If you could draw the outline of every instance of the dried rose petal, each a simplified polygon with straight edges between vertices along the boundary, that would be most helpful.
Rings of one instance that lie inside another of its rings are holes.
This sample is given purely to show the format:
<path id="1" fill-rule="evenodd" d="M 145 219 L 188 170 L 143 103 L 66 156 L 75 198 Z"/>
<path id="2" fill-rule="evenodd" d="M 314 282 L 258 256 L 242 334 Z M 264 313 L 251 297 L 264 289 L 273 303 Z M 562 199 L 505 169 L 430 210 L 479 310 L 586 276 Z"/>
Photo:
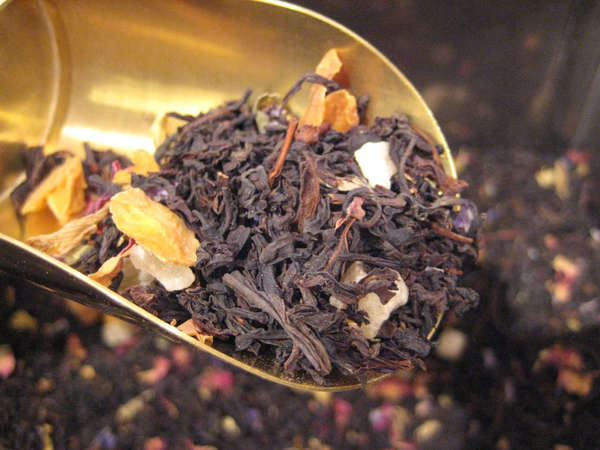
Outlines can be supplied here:
<path id="1" fill-rule="evenodd" d="M 118 229 L 129 237 L 134 239 L 146 249 L 150 251 L 161 260 L 168 263 L 189 266 L 193 266 L 196 261 L 196 251 L 200 244 L 192 231 L 187 228 L 183 219 L 162 204 L 152 200 L 139 188 L 134 188 L 118 193 L 110 199 L 109 206 L 113 220 Z"/>
<path id="2" fill-rule="evenodd" d="M 170 370 L 171 366 L 170 360 L 162 356 L 154 358 L 153 367 L 147 370 L 138 372 L 137 377 L 142 383 L 147 384 L 153 385 L 157 383 L 163 379 L 167 375 Z"/>

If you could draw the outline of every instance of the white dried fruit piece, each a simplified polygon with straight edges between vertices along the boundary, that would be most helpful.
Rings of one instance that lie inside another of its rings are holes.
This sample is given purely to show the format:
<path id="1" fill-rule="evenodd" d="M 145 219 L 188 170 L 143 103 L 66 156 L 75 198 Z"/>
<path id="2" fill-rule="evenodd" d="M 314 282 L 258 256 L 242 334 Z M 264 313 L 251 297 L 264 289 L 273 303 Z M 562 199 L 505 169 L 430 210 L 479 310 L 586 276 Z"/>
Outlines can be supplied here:
<path id="1" fill-rule="evenodd" d="M 354 153 L 354 157 L 363 174 L 371 186 L 375 187 L 377 184 L 390 190 L 391 184 L 391 177 L 397 173 L 397 169 L 389 154 L 389 143 L 384 141 L 379 142 L 367 142 L 359 149 Z"/>
<path id="2" fill-rule="evenodd" d="M 139 270 L 148 273 L 159 281 L 167 291 L 172 291 L 184 289 L 190 286 L 195 280 L 195 276 L 191 269 L 187 266 L 179 265 L 163 262 L 150 252 L 140 245 L 135 245 L 130 252 L 130 260 L 134 267 Z"/>
<path id="3" fill-rule="evenodd" d="M 408 289 L 404 281 L 399 273 L 395 271 L 397 277 L 395 281 L 396 289 L 394 295 L 385 305 L 381 303 L 380 297 L 374 293 L 370 293 L 358 300 L 358 310 L 363 311 L 368 315 L 369 323 L 361 325 L 360 329 L 366 338 L 371 339 L 376 337 L 382 325 L 397 308 L 406 304 L 408 300 Z M 363 279 L 367 274 L 363 262 L 355 262 L 348 267 L 344 273 L 340 281 L 347 284 L 356 283 Z M 345 309 L 346 305 L 339 299 L 334 296 L 330 296 L 330 304 L 339 309 Z"/>
<path id="4" fill-rule="evenodd" d="M 450 361 L 456 361 L 460 359 L 467 345 L 467 336 L 462 332 L 453 328 L 447 328 L 441 333 L 436 350 L 436 354 L 441 358 Z"/>
<path id="5" fill-rule="evenodd" d="M 193 266 L 197 260 L 196 252 L 200 244 L 192 231 L 188 229 L 182 218 L 163 205 L 151 199 L 140 188 L 132 188 L 114 195 L 109 202 L 110 211 L 116 227 L 127 236 L 133 239 L 160 260 L 167 263 L 185 266 Z"/>
<path id="6" fill-rule="evenodd" d="M 362 324 L 360 328 L 364 336 L 369 339 L 375 338 L 384 322 L 388 319 L 392 312 L 398 308 L 406 304 L 408 300 L 408 289 L 400 274 L 396 271 L 397 277 L 395 281 L 396 289 L 394 295 L 385 305 L 381 303 L 380 297 L 373 293 L 368 294 L 359 300 L 358 305 L 358 310 L 367 313 L 369 320 L 369 324 Z"/>
<path id="7" fill-rule="evenodd" d="M 347 284 L 357 283 L 364 278 L 367 274 L 364 264 L 359 261 L 353 263 L 346 269 L 341 278 L 339 282 Z M 338 309 L 345 309 L 347 305 L 341 300 L 334 296 L 330 296 L 329 303 Z"/>

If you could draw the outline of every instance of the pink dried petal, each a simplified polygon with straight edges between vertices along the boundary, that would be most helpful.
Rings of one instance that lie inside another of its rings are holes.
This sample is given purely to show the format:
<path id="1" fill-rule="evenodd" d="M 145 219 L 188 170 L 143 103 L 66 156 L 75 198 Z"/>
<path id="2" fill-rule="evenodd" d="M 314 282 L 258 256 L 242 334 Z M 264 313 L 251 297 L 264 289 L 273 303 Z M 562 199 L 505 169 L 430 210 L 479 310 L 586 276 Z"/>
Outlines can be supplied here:
<path id="1" fill-rule="evenodd" d="M 348 425 L 351 419 L 353 409 L 352 404 L 340 398 L 336 398 L 334 401 L 334 418 L 337 429 L 345 429 Z"/>
<path id="2" fill-rule="evenodd" d="M 393 417 L 393 406 L 386 403 L 381 406 L 381 407 L 371 410 L 369 414 L 369 420 L 374 429 L 379 432 L 383 432 L 391 426 Z"/>
<path id="3" fill-rule="evenodd" d="M 153 368 L 145 371 L 138 372 L 137 376 L 140 381 L 144 383 L 153 385 L 157 383 L 163 379 L 167 374 L 171 368 L 171 364 L 170 360 L 162 356 L 154 358 L 154 363 Z"/>
<path id="4" fill-rule="evenodd" d="M 86 359 L 88 355 L 87 351 L 84 347 L 78 335 L 74 334 L 70 334 L 67 338 L 66 343 L 66 351 L 70 356 L 82 361 Z"/>
<path id="5" fill-rule="evenodd" d="M 362 207 L 363 203 L 364 203 L 364 199 L 360 197 L 353 198 L 346 211 L 347 215 L 355 218 L 360 221 L 365 217 L 366 213 Z"/>
<path id="6" fill-rule="evenodd" d="M 179 345 L 172 347 L 171 353 L 171 357 L 173 361 L 178 369 L 183 370 L 189 368 L 193 360 L 192 354 L 186 347 Z"/>
<path id="7" fill-rule="evenodd" d="M 231 371 L 224 369 L 207 369 L 202 375 L 200 379 L 200 384 L 201 386 L 210 390 L 219 391 L 228 394 L 234 390 L 235 380 L 233 373 Z"/>
<path id="8" fill-rule="evenodd" d="M 7 346 L 0 346 L 0 377 L 3 379 L 7 379 L 11 375 L 14 370 L 16 365 L 16 361 L 13 353 L 10 347 L 6 345 Z"/>
<path id="9" fill-rule="evenodd" d="M 168 449 L 167 444 L 163 438 L 159 437 L 153 437 L 148 439 L 147 439 L 144 444 L 144 450 L 164 450 Z"/>
<path id="10" fill-rule="evenodd" d="M 371 386 L 368 391 L 369 394 L 392 402 L 396 402 L 407 396 L 414 395 L 414 386 L 405 380 L 397 377 L 390 377 Z"/>

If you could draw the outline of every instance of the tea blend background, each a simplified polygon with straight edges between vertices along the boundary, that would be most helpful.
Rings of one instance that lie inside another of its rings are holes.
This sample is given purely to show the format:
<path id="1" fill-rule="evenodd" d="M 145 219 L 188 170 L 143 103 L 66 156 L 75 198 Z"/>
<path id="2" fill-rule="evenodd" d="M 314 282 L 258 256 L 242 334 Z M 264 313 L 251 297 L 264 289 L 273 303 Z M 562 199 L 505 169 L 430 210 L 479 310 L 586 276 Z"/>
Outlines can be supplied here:
<path id="1" fill-rule="evenodd" d="M 348 25 L 388 55 L 422 91 L 439 119 L 454 152 L 461 175 L 471 185 L 466 195 L 476 200 L 487 218 L 479 267 L 467 280 L 481 295 L 481 307 L 460 320 L 449 318 L 436 355 L 428 360 L 428 371 L 397 375 L 363 392 L 316 395 L 296 392 L 268 383 L 188 350 L 112 321 L 99 321 L 92 315 L 76 314 L 61 301 L 40 293 L 33 295 L 29 287 L 2 281 L 0 312 L 0 448 L 190 448 L 536 448 L 597 448 L 600 413 L 600 349 L 600 273 L 600 163 L 594 78 L 600 59 L 600 5 L 596 2 L 545 2 L 534 9 L 523 2 L 505 2 L 499 7 L 464 1 L 445 6 L 432 1 L 398 1 L 346 2 L 301 2 Z"/>

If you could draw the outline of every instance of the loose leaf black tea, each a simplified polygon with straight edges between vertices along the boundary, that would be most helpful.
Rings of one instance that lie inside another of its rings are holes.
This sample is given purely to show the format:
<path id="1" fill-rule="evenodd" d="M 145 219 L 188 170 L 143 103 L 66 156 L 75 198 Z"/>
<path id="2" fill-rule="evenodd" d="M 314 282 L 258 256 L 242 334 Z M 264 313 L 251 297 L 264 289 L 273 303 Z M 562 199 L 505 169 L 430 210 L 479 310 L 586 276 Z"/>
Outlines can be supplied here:
<path id="1" fill-rule="evenodd" d="M 327 384 L 327 376 L 334 371 L 362 380 L 367 373 L 386 372 L 421 364 L 433 345 L 428 338 L 441 318 L 450 311 L 461 313 L 477 304 L 477 293 L 460 285 L 459 276 L 475 261 L 479 220 L 475 204 L 456 195 L 466 186 L 445 173 L 440 163 L 441 149 L 412 127 L 405 116 L 377 118 L 372 126 L 356 125 L 343 132 L 325 122 L 317 126 L 289 116 L 284 105 L 297 89 L 295 85 L 282 103 L 272 102 L 257 110 L 249 104 L 250 94 L 196 117 L 171 114 L 186 123 L 164 141 L 154 154 L 160 170 L 141 175 L 135 171 L 136 163 L 111 152 L 98 152 L 88 147 L 83 166 L 87 207 L 80 215 L 97 214 L 98 225 L 65 260 L 169 323 L 192 323 L 198 334 L 234 343 L 236 351 L 267 355 L 290 377 L 306 372 L 319 384 Z M 40 185 L 41 176 L 59 163 L 65 152 L 44 157 L 32 149 L 27 168 L 28 180 L 14 192 L 17 207 Z M 324 85 L 323 98 L 341 91 L 338 84 L 311 73 L 299 81 Z M 118 171 L 130 171 L 130 184 L 113 182 Z M 358 112 L 365 109 L 366 99 L 360 98 Z M 372 182 L 387 171 L 382 182 Z"/>

